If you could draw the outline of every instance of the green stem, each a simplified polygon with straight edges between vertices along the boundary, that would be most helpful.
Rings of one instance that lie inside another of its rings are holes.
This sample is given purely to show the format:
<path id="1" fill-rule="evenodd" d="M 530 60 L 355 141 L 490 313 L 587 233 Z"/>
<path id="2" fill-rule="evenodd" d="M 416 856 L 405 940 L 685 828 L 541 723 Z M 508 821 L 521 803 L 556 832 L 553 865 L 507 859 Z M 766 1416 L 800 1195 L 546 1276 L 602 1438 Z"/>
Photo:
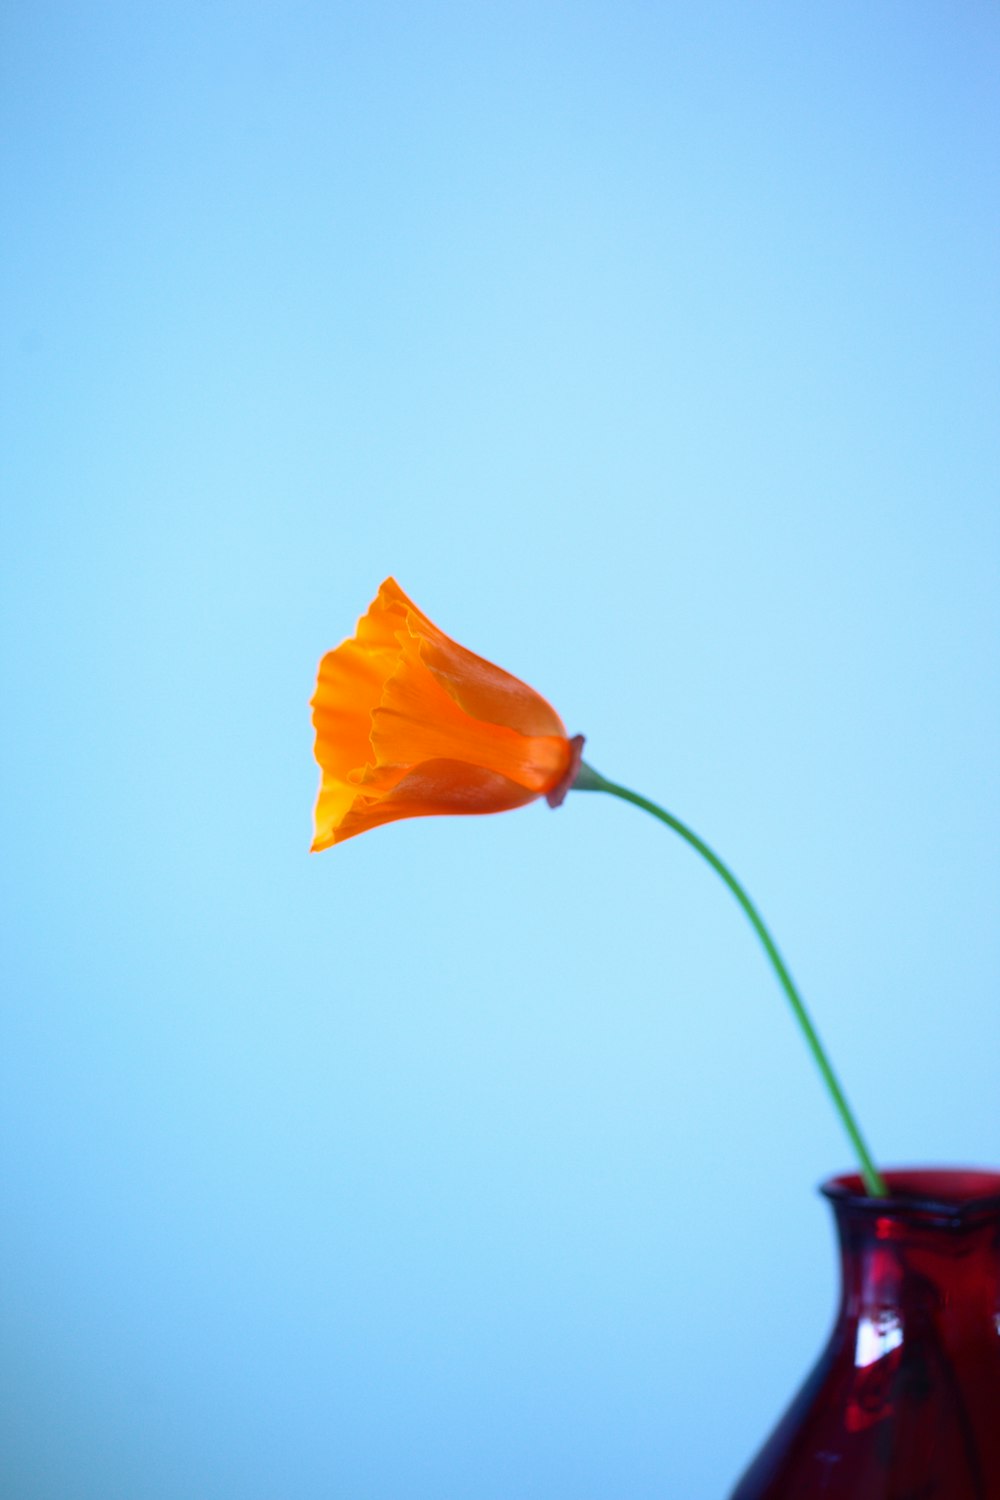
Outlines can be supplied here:
<path id="1" fill-rule="evenodd" d="M 650 800 L 606 779 L 583 762 L 572 789 L 607 792 L 643 809 L 673 829 L 712 866 L 739 902 L 759 938 L 791 1005 L 794 1014 L 856 1153 L 867 1192 L 874 1197 L 887 1197 L 887 1188 L 872 1159 L 860 1130 L 800 995 L 769 931 L 751 899 L 726 865 L 695 833 L 678 819 Z"/>

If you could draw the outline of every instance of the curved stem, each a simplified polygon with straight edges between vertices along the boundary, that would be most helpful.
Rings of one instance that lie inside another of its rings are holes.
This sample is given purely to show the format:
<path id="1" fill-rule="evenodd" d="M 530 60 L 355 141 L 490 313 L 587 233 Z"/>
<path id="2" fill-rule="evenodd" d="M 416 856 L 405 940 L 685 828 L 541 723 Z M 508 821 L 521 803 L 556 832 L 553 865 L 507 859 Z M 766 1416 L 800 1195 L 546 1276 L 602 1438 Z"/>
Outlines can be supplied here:
<path id="1" fill-rule="evenodd" d="M 752 900 L 727 866 L 689 827 L 652 801 L 622 786 L 607 780 L 584 762 L 572 789 L 604 791 L 643 809 L 667 825 L 700 854 L 722 879 L 736 898 L 754 929 L 773 967 L 856 1153 L 867 1192 L 873 1197 L 887 1196 L 887 1188 L 873 1161 L 857 1123 L 800 995 L 770 933 Z"/>

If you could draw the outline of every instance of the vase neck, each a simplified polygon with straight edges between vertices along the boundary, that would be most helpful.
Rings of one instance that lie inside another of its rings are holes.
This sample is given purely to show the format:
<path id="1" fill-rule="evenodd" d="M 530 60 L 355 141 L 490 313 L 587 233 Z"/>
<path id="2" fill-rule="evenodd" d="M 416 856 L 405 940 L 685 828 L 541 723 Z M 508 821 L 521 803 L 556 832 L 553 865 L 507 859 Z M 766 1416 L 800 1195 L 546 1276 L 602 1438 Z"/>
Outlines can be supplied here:
<path id="1" fill-rule="evenodd" d="M 878 1200 L 828 1184 L 825 1190 L 833 1205 L 840 1245 L 842 1281 L 841 1315 L 851 1319 L 865 1319 L 890 1330 L 894 1316 L 919 1317 L 922 1309 L 940 1324 L 969 1321 L 981 1329 L 990 1326 L 1000 1337 L 1000 1194 L 941 1198 L 940 1174 L 893 1174 L 895 1190 L 888 1200 Z M 926 1196 L 927 1178 L 937 1187 L 939 1198 Z M 984 1185 L 1000 1186 L 1000 1178 L 984 1175 Z"/>
<path id="2" fill-rule="evenodd" d="M 1000 1211 L 994 1221 L 971 1225 L 913 1225 L 893 1216 L 856 1218 L 845 1206 L 837 1211 L 844 1311 L 850 1315 L 877 1314 L 901 1307 L 916 1311 L 924 1302 L 940 1316 L 956 1316 L 962 1310 L 995 1313 L 1000 1331 Z"/>

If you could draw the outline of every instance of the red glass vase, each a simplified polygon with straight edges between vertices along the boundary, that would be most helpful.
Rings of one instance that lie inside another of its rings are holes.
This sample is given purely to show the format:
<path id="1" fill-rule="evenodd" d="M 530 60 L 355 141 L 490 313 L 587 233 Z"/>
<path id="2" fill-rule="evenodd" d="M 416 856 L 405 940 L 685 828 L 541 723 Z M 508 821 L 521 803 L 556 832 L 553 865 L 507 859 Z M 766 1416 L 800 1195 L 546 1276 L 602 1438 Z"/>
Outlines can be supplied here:
<path id="1" fill-rule="evenodd" d="M 856 1174 L 832 1178 L 821 1189 L 833 1207 L 840 1244 L 842 1292 L 833 1331 L 813 1371 L 734 1491 L 731 1500 L 1000 1500 L 1000 1172 L 920 1169 L 886 1172 L 889 1198 L 867 1197 Z"/>

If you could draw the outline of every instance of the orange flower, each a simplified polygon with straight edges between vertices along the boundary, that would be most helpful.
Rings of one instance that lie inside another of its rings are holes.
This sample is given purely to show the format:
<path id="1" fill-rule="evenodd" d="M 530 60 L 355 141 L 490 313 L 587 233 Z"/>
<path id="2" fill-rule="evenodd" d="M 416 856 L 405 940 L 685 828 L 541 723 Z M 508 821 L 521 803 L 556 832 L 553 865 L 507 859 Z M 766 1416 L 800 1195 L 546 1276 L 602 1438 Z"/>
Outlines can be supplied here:
<path id="1" fill-rule="evenodd" d="M 428 620 L 390 577 L 358 625 L 355 635 L 322 658 L 312 704 L 316 755 L 323 775 L 314 816 L 314 852 L 396 819 L 439 814 L 482 814 L 516 808 L 544 795 L 554 807 L 562 801 L 578 770 L 584 737 L 569 738 L 561 719 L 545 700 L 524 683 L 455 643 Z"/>

